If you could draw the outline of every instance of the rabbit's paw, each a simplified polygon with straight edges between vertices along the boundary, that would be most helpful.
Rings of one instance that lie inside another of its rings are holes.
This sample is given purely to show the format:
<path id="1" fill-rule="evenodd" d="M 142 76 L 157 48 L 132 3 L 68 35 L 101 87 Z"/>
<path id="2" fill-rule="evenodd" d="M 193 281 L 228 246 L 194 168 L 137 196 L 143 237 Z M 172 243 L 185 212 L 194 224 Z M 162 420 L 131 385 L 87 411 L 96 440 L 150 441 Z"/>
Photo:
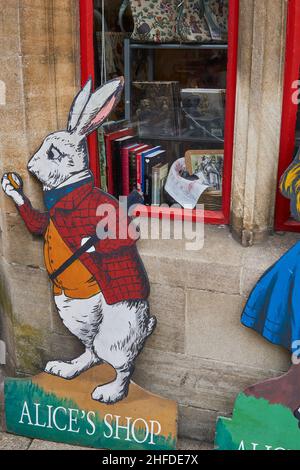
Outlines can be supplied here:
<path id="1" fill-rule="evenodd" d="M 74 364 L 61 361 L 52 361 L 48 362 L 45 368 L 45 372 L 54 375 L 67 379 L 71 379 L 75 377 L 80 374 L 81 370 L 81 369 L 75 366 Z"/>
<path id="2" fill-rule="evenodd" d="M 2 188 L 6 195 L 12 198 L 15 203 L 19 206 L 23 205 L 24 203 L 24 199 L 20 191 L 16 189 L 17 187 L 22 188 L 22 181 L 20 177 L 16 174 L 14 173 L 8 174 L 10 173 L 5 173 L 2 178 L 1 182 Z"/>
<path id="3" fill-rule="evenodd" d="M 92 394 L 93 399 L 102 403 L 109 404 L 113 404 L 121 400 L 126 397 L 128 392 L 128 388 L 117 384 L 115 382 L 111 382 L 102 386 L 97 387 Z"/>

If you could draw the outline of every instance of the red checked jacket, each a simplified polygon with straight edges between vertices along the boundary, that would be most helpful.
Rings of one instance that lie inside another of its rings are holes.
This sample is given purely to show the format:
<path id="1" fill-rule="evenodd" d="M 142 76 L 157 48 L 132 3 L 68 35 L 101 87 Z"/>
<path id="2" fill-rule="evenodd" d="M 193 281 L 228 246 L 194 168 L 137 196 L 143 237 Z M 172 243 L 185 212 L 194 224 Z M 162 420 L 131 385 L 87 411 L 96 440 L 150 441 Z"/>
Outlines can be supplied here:
<path id="1" fill-rule="evenodd" d="M 30 201 L 26 197 L 24 205 L 17 207 L 29 231 L 37 235 L 44 235 L 51 219 L 63 240 L 73 253 L 80 248 L 82 239 L 95 235 L 97 226 L 102 217 L 96 215 L 97 208 L 102 204 L 110 204 L 115 208 L 116 220 L 116 239 L 107 238 L 96 243 L 94 252 L 85 253 L 78 258 L 94 277 L 98 283 L 107 303 L 114 304 L 121 301 L 147 299 L 149 292 L 149 285 L 148 278 L 134 242 L 128 235 L 128 226 L 129 220 L 127 216 L 123 217 L 121 222 L 119 218 L 119 205 L 116 199 L 92 185 L 93 181 L 89 181 L 60 199 L 49 211 L 43 213 L 32 208 Z M 119 223 L 126 226 L 124 239 L 119 239 Z"/>

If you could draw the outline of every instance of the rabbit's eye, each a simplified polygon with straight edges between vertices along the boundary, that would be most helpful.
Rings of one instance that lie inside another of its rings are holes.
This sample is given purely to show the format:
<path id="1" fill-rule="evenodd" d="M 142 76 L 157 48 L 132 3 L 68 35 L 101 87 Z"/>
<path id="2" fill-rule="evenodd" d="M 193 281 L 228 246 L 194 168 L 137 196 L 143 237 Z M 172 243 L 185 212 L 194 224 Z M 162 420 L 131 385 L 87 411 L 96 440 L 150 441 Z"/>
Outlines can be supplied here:
<path id="1" fill-rule="evenodd" d="M 57 149 L 53 146 L 51 146 L 47 153 L 49 161 L 50 160 L 56 160 L 60 159 L 62 155 L 61 154 L 58 149 Z"/>

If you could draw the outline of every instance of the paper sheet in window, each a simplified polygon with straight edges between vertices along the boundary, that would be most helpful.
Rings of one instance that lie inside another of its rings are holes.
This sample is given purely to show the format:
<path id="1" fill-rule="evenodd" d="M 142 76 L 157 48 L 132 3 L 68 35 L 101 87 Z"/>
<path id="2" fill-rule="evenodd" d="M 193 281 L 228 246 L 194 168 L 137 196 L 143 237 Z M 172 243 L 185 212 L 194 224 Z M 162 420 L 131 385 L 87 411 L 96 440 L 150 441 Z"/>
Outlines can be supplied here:
<path id="1" fill-rule="evenodd" d="M 188 180 L 184 178 L 180 175 L 180 172 L 186 170 L 185 162 L 185 158 L 180 158 L 174 162 L 170 170 L 167 181 L 165 187 L 165 191 L 177 202 L 184 208 L 195 208 L 202 193 L 210 187 L 200 178 L 197 180 Z"/>

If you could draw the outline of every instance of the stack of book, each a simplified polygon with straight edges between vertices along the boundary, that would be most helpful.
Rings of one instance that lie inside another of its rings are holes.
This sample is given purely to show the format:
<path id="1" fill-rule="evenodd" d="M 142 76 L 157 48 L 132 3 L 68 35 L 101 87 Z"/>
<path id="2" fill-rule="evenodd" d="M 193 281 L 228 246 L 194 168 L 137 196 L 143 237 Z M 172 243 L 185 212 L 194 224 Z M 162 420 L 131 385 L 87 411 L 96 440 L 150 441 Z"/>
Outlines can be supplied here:
<path id="1" fill-rule="evenodd" d="M 101 173 L 103 173 L 105 165 L 106 185 L 105 189 L 117 198 L 122 195 L 127 196 L 135 189 L 144 194 L 144 201 L 146 205 L 160 205 L 163 201 L 163 188 L 168 172 L 169 167 L 166 158 L 166 151 L 159 146 L 152 146 L 140 141 L 132 127 L 125 127 L 118 130 L 114 129 L 104 133 L 104 145 L 101 146 Z M 102 157 L 105 151 L 105 158 Z"/>

